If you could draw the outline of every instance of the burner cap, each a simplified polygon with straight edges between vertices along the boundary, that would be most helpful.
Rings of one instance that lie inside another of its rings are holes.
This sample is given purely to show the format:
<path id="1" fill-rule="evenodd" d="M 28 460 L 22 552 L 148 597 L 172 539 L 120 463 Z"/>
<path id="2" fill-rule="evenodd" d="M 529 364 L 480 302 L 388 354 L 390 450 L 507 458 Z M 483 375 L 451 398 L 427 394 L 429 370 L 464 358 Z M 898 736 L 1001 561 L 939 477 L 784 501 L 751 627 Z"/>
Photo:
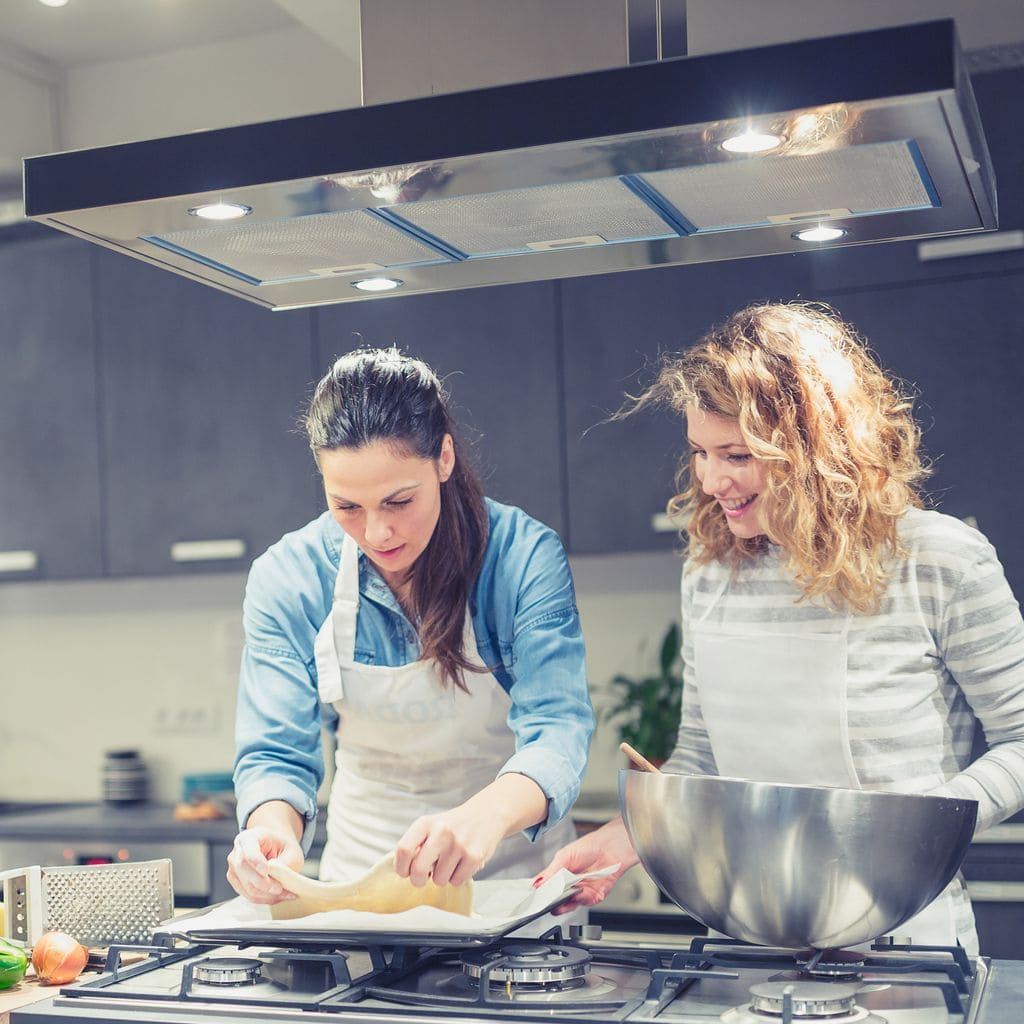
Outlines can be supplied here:
<path id="1" fill-rule="evenodd" d="M 211 957 L 193 965 L 192 976 L 195 981 L 211 985 L 234 986 L 253 984 L 260 980 L 262 964 L 259 959 L 235 957 Z"/>
<path id="2" fill-rule="evenodd" d="M 506 942 L 499 946 L 464 954 L 462 960 L 464 974 L 480 981 L 486 968 L 491 967 L 487 977 L 493 982 L 520 984 L 564 984 L 584 977 L 589 972 L 591 956 L 587 951 L 574 947 L 557 946 L 535 942 Z"/>
<path id="3" fill-rule="evenodd" d="M 750 991 L 752 998 L 750 1008 L 756 1013 L 764 1013 L 781 1016 L 784 1012 L 785 995 L 789 992 L 792 998 L 792 1018 L 814 1018 L 847 1015 L 856 1011 L 855 998 L 860 986 L 831 982 L 803 982 L 769 981 L 751 986 Z"/>

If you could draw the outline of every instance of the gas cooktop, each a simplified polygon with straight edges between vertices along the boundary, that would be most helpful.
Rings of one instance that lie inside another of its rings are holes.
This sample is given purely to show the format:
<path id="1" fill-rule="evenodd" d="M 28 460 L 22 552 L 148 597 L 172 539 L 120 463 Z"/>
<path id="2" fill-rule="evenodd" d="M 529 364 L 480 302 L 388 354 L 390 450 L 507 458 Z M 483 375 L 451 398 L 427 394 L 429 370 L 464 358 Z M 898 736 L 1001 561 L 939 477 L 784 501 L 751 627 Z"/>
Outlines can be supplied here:
<path id="1" fill-rule="evenodd" d="M 12 1024 L 53 1024 L 57 1021 L 180 1024 L 201 1019 L 206 1024 L 253 1021 L 351 1024 L 513 1020 L 533 1024 L 559 1017 L 584 1024 L 653 1021 L 675 1024 L 790 1024 L 999 1024 L 1018 1019 L 1024 988 L 1024 963 L 967 957 L 962 949 L 878 943 L 871 951 L 793 951 L 701 938 L 672 947 L 615 945 L 600 939 L 599 928 L 573 928 L 567 938 L 558 927 L 537 939 L 504 938 L 482 948 L 391 946 L 286 949 L 261 946 L 162 945 L 112 948 L 103 975 L 63 990 L 52 1002 L 12 1013 Z"/>

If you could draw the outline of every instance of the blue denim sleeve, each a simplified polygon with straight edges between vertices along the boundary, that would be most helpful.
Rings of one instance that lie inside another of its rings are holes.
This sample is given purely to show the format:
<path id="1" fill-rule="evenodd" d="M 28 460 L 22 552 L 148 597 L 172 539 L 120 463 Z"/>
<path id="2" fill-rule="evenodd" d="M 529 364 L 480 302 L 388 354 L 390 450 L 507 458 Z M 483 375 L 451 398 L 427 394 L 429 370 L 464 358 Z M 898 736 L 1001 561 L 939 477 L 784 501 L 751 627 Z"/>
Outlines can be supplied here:
<path id="1" fill-rule="evenodd" d="M 308 850 L 313 838 L 317 814 L 316 795 L 324 776 L 320 711 L 313 662 L 313 646 L 319 622 L 328 615 L 322 597 L 323 585 L 316 573 L 311 573 L 307 550 L 301 574 L 294 553 L 283 543 L 255 561 L 247 583 L 243 614 L 245 641 L 242 658 L 236 714 L 236 749 L 234 779 L 238 819 L 241 828 L 257 805 L 273 800 L 282 800 L 292 805 L 304 819 L 303 849 Z"/>
<path id="2" fill-rule="evenodd" d="M 484 573 L 494 573 L 488 580 L 498 617 L 495 622 L 502 664 L 511 681 L 509 724 L 515 736 L 517 750 L 498 773 L 518 772 L 534 780 L 549 798 L 548 818 L 525 833 L 534 839 L 567 815 L 578 796 L 594 726 L 585 665 L 585 651 L 569 563 L 557 534 L 516 510 L 514 523 L 492 521 L 493 532 Z"/>

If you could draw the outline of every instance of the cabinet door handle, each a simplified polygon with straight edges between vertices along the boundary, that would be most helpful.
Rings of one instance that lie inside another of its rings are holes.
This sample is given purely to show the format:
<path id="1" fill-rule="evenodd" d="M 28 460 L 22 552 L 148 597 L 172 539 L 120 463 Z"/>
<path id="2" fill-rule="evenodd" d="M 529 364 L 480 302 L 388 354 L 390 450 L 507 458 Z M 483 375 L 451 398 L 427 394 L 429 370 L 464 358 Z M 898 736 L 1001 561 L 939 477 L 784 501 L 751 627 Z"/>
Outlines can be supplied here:
<path id="1" fill-rule="evenodd" d="M 972 844 L 1016 844 L 1024 845 L 1024 822 L 1011 822 L 993 826 L 973 837 Z"/>
<path id="2" fill-rule="evenodd" d="M 215 540 L 174 542 L 171 546 L 170 552 L 172 560 L 176 562 L 194 562 L 228 560 L 242 558 L 246 553 L 246 542 L 240 539 L 221 539 Z"/>
<path id="3" fill-rule="evenodd" d="M 967 893 L 972 901 L 981 902 L 1001 902 L 1024 903 L 1024 882 L 998 882 L 976 881 L 966 880 Z"/>
<path id="4" fill-rule="evenodd" d="M 30 550 L 9 550 L 0 552 L 0 573 L 17 573 L 34 571 L 38 566 L 38 557 L 37 552 Z"/>
<path id="5" fill-rule="evenodd" d="M 935 240 L 917 243 L 917 259 L 922 262 L 951 258 L 959 258 L 1024 248 L 1024 231 L 1014 230 Z"/>
<path id="6" fill-rule="evenodd" d="M 685 528 L 688 522 L 687 518 L 662 512 L 656 514 L 651 517 L 651 527 L 654 533 L 677 533 Z"/>

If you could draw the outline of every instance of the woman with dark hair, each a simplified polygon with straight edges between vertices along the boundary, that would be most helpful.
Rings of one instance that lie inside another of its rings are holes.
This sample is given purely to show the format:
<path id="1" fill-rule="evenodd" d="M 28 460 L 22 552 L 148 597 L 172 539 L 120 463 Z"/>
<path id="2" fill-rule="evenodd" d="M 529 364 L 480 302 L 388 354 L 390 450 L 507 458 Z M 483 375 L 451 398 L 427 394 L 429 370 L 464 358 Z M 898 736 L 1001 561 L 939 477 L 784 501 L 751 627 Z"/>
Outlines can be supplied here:
<path id="1" fill-rule="evenodd" d="M 228 880 L 252 902 L 273 903 L 289 896 L 266 871 L 269 858 L 299 869 L 312 840 L 317 811 L 315 797 L 324 776 L 320 718 L 336 734 L 337 753 L 320 874 L 326 880 L 352 881 L 393 850 L 396 872 L 416 883 L 460 884 L 472 877 L 529 877 L 575 834 L 567 814 L 579 790 L 593 724 L 574 589 L 565 553 L 555 533 L 520 510 L 486 499 L 459 448 L 442 385 L 428 365 L 392 350 L 359 350 L 341 357 L 315 387 L 304 426 L 322 478 L 328 507 L 322 516 L 276 543 L 251 566 L 244 606 L 245 640 L 237 715 L 235 785 L 241 829 L 229 858 Z"/>
<path id="2" fill-rule="evenodd" d="M 629 410 L 665 404 L 684 419 L 690 447 L 672 509 L 688 522 L 681 592 L 684 692 L 677 745 L 664 771 L 776 782 L 940 795 L 977 801 L 979 831 L 1024 808 L 1024 623 L 993 548 L 975 528 L 924 506 L 919 487 L 927 474 L 909 401 L 848 326 L 828 310 L 796 302 L 748 307 L 664 364 L 656 381 Z M 562 850 L 541 877 L 563 867 L 579 873 L 618 864 L 617 873 L 584 882 L 575 904 L 595 905 L 638 858 L 620 818 Z M 933 903 L 899 929 L 918 943 L 978 948 L 970 902 L 958 877 Z M 974 724 L 981 724 L 990 749 L 971 763 Z"/>

